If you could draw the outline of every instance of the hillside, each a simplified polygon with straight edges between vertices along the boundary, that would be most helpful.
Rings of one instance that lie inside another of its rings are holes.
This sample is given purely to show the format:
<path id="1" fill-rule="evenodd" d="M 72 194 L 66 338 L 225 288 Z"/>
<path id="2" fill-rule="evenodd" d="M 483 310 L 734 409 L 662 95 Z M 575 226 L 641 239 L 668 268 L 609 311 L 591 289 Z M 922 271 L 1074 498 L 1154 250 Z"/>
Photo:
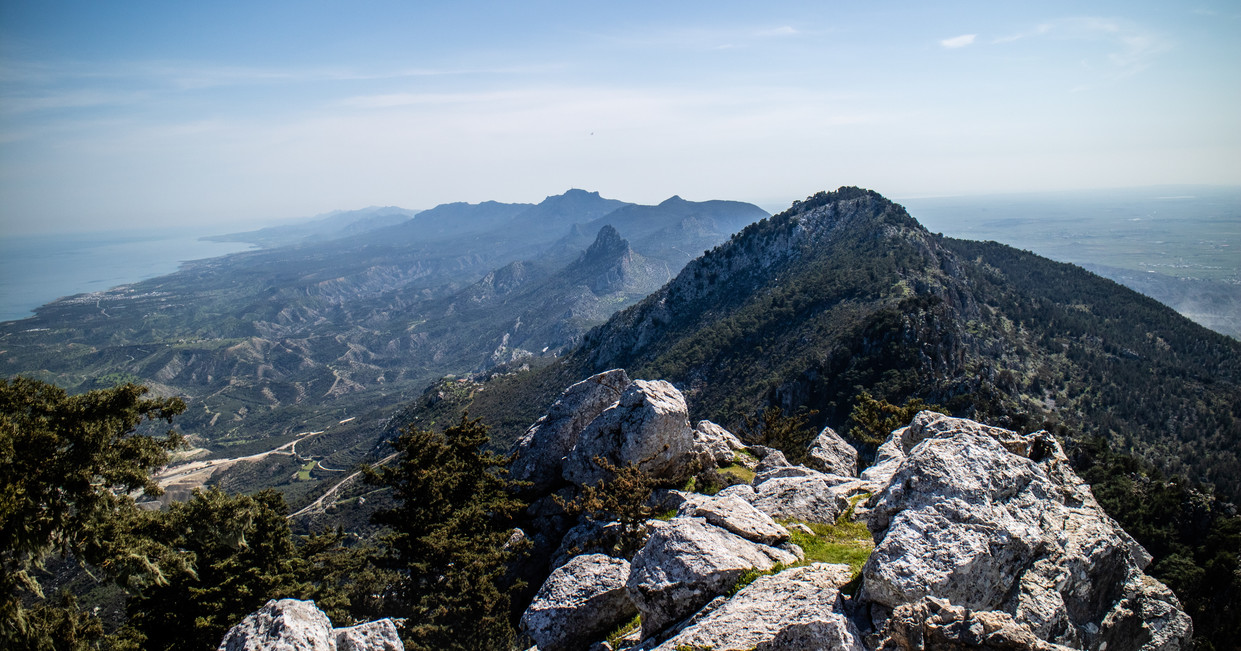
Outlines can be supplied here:
<path id="1" fill-rule="evenodd" d="M 846 188 L 819 194 L 746 229 L 694 261 L 662 289 L 590 332 L 576 352 L 539 373 L 556 381 L 514 376 L 465 401 L 475 415 L 490 417 L 505 404 L 548 404 L 548 394 L 528 398 L 546 387 L 618 366 L 637 376 L 664 377 L 676 383 L 697 406 L 692 418 L 708 418 L 732 427 L 764 406 L 818 410 L 811 423 L 847 430 L 856 394 L 865 391 L 898 404 L 917 396 L 957 414 L 1024 430 L 1047 428 L 1085 440 L 1097 434 L 1155 463 L 1165 472 L 1212 484 L 1232 500 L 1241 493 L 1241 387 L 1241 343 L 1196 325 L 1153 300 L 1083 270 L 997 244 L 953 240 L 928 233 L 903 208 L 870 191 Z M 515 437 L 511 428 L 497 435 Z"/>
<path id="2" fill-rule="evenodd" d="M 236 463 L 229 478 L 203 473 L 236 489 L 281 484 L 295 504 L 314 491 L 317 480 L 337 477 L 330 469 L 350 468 L 369 454 L 389 414 L 438 377 L 484 370 L 501 361 L 558 354 L 577 343 L 586 330 L 665 283 L 685 263 L 683 254 L 664 255 L 665 247 L 693 250 L 712 245 L 766 214 L 753 205 L 729 202 L 675 202 L 675 208 L 644 207 L 638 220 L 617 211 L 633 205 L 575 189 L 534 204 L 445 204 L 390 225 L 328 239 L 304 238 L 295 244 L 193 263 L 171 275 L 92 294 L 70 297 L 42 307 L 34 318 L 0 325 L 0 376 L 29 375 L 79 392 L 128 380 L 148 384 L 164 395 L 184 395 L 190 408 L 178 423 L 202 457 L 236 460 L 299 442 L 265 463 Z M 662 248 L 647 250 L 629 243 L 658 235 Z M 682 238 L 668 232 L 689 220 L 699 225 Z"/>

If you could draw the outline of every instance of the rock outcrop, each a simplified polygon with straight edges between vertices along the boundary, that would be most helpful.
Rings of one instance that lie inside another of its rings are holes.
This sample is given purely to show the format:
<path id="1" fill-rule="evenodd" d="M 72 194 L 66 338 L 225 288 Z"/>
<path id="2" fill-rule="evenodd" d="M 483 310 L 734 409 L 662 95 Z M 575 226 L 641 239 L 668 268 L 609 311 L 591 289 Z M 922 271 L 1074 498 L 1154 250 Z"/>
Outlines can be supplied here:
<path id="1" fill-rule="evenodd" d="M 1193 629 L 1175 595 L 1142 572 L 1152 557 L 1100 509 L 1088 486 L 1073 472 L 1057 441 L 1045 431 L 1029 435 L 924 411 L 879 446 L 876 464 L 857 474 L 856 451 L 826 427 L 808 449 L 810 466 L 794 465 L 778 449 L 745 445 L 716 424 L 704 420 L 691 430 L 682 394 L 666 382 L 630 381 L 616 401 L 602 408 L 604 375 L 610 392 L 626 379 L 618 370 L 592 378 L 597 387 L 566 391 L 554 419 L 551 411 L 529 433 L 518 453 L 537 457 L 525 467 L 558 470 L 569 485 L 560 501 L 544 499 L 545 520 L 557 516 L 546 502 L 563 503 L 568 494 L 607 477 L 596 457 L 615 465 L 634 463 L 659 479 L 677 477 L 699 462 L 704 469 L 746 459 L 756 474 L 751 482 L 723 488 L 716 496 L 661 489 L 647 503 L 661 513 L 676 513 L 669 521 L 647 520 L 645 543 L 629 563 L 602 555 L 581 555 L 593 549 L 618 550 L 614 543 L 621 525 L 583 520 L 558 532 L 555 569 L 523 618 L 524 629 L 542 650 L 586 648 L 636 611 L 641 615 L 641 637 L 632 633 L 621 647 L 632 651 L 702 649 L 1076 649 L 1171 651 L 1185 647 Z M 865 519 L 876 545 L 858 578 L 842 566 L 804 565 L 806 555 L 792 543 L 790 529 L 802 536 L 816 536 L 804 523 L 835 524 L 851 503 L 868 492 L 871 498 L 852 507 L 852 517 Z M 542 432 L 575 431 L 561 459 L 534 444 Z M 790 568 L 762 576 L 733 596 L 727 595 L 745 573 Z M 840 588 L 861 578 L 855 596 L 844 596 Z"/>
<path id="2" fill-rule="evenodd" d="M 351 627 L 333 629 L 329 618 L 310 601 L 291 599 L 269 600 L 261 609 L 249 615 L 227 632 L 219 647 L 219 651 L 404 651 L 394 620 L 386 619 Z"/>
<path id="3" fill-rule="evenodd" d="M 907 427 L 892 433 L 904 456 L 883 492 L 875 496 L 869 524 L 877 544 L 863 571 L 862 600 L 893 610 L 931 597 L 976 614 L 981 611 L 1005 613 L 1039 640 L 1079 648 L 1095 648 L 1109 640 L 1108 649 L 1177 648 L 1189 639 L 1193 627 L 1172 592 L 1141 572 L 1147 555 L 1135 553 L 1132 540 L 1101 510 L 1085 484 L 1073 474 L 1057 441 L 1045 432 L 1024 435 L 924 411 Z"/>
<path id="4" fill-rule="evenodd" d="M 709 524 L 702 518 L 674 518 L 668 526 L 657 529 L 633 559 L 631 572 L 627 582 L 630 597 L 641 613 L 644 635 L 654 635 L 676 622 L 692 614 L 714 598 L 727 592 L 745 572 L 752 569 L 767 570 L 779 563 L 791 564 L 797 560 L 793 553 L 752 542 Z"/>
<path id="5" fill-rule="evenodd" d="M 587 647 L 618 625 L 632 618 L 638 612 L 626 592 L 626 584 L 630 571 L 630 565 L 627 561 L 600 554 L 578 555 L 553 572 L 544 583 L 521 619 L 521 629 L 534 640 L 541 651 L 570 651 Z"/>
<path id="6" fill-rule="evenodd" d="M 546 414 L 530 427 L 518 442 L 516 458 L 510 468 L 511 477 L 517 481 L 532 482 L 531 492 L 542 493 L 561 480 L 562 460 L 574 445 L 583 429 L 608 407 L 615 404 L 631 381 L 623 369 L 614 369 L 590 377 L 567 388 L 551 406 Z"/>
<path id="7" fill-rule="evenodd" d="M 635 380 L 625 390 L 617 403 L 607 408 L 587 426 L 565 458 L 562 473 L 565 479 L 579 486 L 592 485 L 610 476 L 594 459 L 600 458 L 615 466 L 634 464 L 654 477 L 672 477 L 685 470 L 693 460 L 694 436 L 688 421 L 688 410 L 682 394 L 668 382 Z"/>
<path id="8" fill-rule="evenodd" d="M 657 647 L 657 651 L 672 651 L 685 648 L 706 648 L 715 651 L 746 650 L 755 648 L 792 649 L 832 649 L 862 651 L 861 635 L 845 615 L 839 588 L 850 581 L 852 570 L 846 565 L 816 564 L 787 570 L 775 575 L 761 577 Z"/>

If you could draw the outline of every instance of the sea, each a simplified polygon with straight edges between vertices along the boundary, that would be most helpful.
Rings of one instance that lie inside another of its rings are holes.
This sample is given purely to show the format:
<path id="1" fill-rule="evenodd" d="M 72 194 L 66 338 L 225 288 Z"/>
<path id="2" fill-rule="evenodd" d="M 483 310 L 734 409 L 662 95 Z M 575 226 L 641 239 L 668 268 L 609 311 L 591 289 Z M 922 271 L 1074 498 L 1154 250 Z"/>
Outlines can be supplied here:
<path id="1" fill-rule="evenodd" d="M 32 316 L 34 309 L 62 297 L 103 290 L 175 272 L 183 262 L 220 256 L 256 248 L 248 243 L 204 241 L 200 238 L 220 232 L 196 232 L 183 229 L 151 230 L 147 229 L 47 235 L 0 235 L 0 321 L 18 320 Z"/>

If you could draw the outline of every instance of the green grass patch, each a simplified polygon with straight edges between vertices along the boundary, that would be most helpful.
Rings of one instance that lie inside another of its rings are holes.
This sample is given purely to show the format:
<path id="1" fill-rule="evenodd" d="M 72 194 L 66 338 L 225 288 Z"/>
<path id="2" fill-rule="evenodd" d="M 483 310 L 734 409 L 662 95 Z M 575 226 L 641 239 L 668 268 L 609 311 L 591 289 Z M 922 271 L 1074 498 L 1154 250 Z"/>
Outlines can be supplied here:
<path id="1" fill-rule="evenodd" d="M 640 615 L 635 615 L 631 620 L 619 626 L 606 636 L 606 640 L 610 644 L 612 648 L 619 648 L 622 644 L 621 640 L 626 636 L 640 628 L 641 624 L 641 620 Z"/>
<path id="2" fill-rule="evenodd" d="M 808 534 L 796 528 L 789 528 L 792 542 L 803 549 L 806 563 L 821 562 L 825 563 L 848 564 L 857 575 L 875 546 L 869 531 L 864 524 L 853 522 L 843 520 L 835 524 L 803 523 L 814 533 Z"/>
<path id="3" fill-rule="evenodd" d="M 297 473 L 296 476 L 298 481 L 311 481 L 311 473 L 317 462 L 312 460 L 305 463 Z"/>
<path id="4" fill-rule="evenodd" d="M 756 476 L 754 472 L 745 466 L 738 464 L 730 464 L 719 469 L 719 473 L 732 476 L 737 478 L 746 484 L 750 484 Z"/>

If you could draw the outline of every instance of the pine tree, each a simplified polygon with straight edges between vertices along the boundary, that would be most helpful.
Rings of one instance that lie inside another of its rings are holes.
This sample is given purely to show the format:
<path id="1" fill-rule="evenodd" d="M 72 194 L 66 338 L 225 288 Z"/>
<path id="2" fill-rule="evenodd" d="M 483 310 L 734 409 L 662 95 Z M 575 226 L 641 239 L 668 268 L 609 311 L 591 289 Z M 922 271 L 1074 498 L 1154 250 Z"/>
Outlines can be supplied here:
<path id="1" fill-rule="evenodd" d="M 392 529 L 385 539 L 393 565 L 403 573 L 397 597 L 403 604 L 401 616 L 408 617 L 404 635 L 409 649 L 501 649 L 509 647 L 514 635 L 509 616 L 511 586 L 506 578 L 507 564 L 513 553 L 505 546 L 512 533 L 511 519 L 524 505 L 511 496 L 505 469 L 508 459 L 485 448 L 488 438 L 486 426 L 463 415 L 459 423 L 440 432 L 409 427 L 392 443 L 400 455 L 394 466 L 369 471 L 368 481 L 391 488 L 398 506 L 375 514 L 374 521 Z"/>

